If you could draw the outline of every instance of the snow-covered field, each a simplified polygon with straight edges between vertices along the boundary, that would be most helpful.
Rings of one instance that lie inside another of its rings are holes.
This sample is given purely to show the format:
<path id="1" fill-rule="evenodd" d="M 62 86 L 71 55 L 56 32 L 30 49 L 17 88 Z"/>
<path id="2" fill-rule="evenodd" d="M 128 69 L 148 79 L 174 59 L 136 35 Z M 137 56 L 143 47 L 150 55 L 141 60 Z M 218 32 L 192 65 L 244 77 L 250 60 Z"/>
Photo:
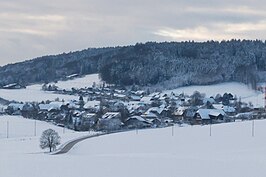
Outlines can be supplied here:
<path id="1" fill-rule="evenodd" d="M 207 97 L 214 96 L 219 93 L 224 94 L 225 92 L 234 94 L 243 101 L 247 103 L 251 102 L 254 106 L 259 107 L 264 106 L 264 94 L 260 92 L 253 90 L 246 85 L 241 83 L 233 82 L 227 82 L 229 83 L 224 83 L 212 85 L 204 86 L 195 86 L 181 87 L 177 89 L 164 91 L 164 93 L 169 93 L 173 92 L 178 94 L 183 93 L 190 95 L 192 95 L 194 91 L 198 91 L 206 94 Z M 14 90 L 0 89 L 0 97 L 8 100 L 12 100 L 26 102 L 38 101 L 55 100 L 56 98 L 63 99 L 67 101 L 76 99 L 77 101 L 78 97 L 77 96 L 57 94 L 54 94 L 50 92 L 45 92 L 41 90 L 42 85 L 37 84 L 29 86 L 25 89 Z M 92 74 L 84 76 L 84 77 L 66 81 L 59 81 L 56 85 L 62 89 L 81 88 L 92 86 L 94 82 L 98 85 L 101 84 L 101 81 L 98 74 Z"/>
<path id="2" fill-rule="evenodd" d="M 0 176 L 7 177 L 69 177 L 83 177 L 91 176 L 104 177 L 209 177 L 266 177 L 265 167 L 266 163 L 266 120 L 257 120 L 255 123 L 255 135 L 253 138 L 251 133 L 252 122 L 239 122 L 216 125 L 212 125 L 212 136 L 209 135 L 210 126 L 193 126 L 181 127 L 175 126 L 172 137 L 172 128 L 143 130 L 119 133 L 86 140 L 76 145 L 69 153 L 61 155 L 48 155 L 38 148 L 38 138 L 31 137 L 23 138 L 0 139 Z"/>
<path id="3" fill-rule="evenodd" d="M 20 89 L 16 90 L 10 89 L 0 89 L 0 97 L 5 99 L 8 100 L 12 101 L 12 100 L 25 102 L 40 101 L 38 102 L 49 100 L 54 100 L 58 97 L 61 101 L 63 99 L 67 101 L 75 99 L 79 99 L 77 98 L 79 97 L 70 95 L 54 94 L 50 92 L 46 92 L 41 90 L 42 86 L 42 84 L 38 84 L 34 85 L 28 86 L 27 87 L 26 89 Z M 98 74 L 90 74 L 92 75 L 87 75 L 84 77 L 66 81 L 60 81 L 56 84 L 59 88 L 66 89 L 70 89 L 73 87 L 77 88 L 81 88 L 85 87 L 92 86 L 93 82 L 97 83 L 95 84 L 100 84 L 101 82 Z"/>
<path id="4" fill-rule="evenodd" d="M 30 137 L 36 136 L 40 136 L 43 131 L 49 128 L 55 129 L 58 133 L 63 134 L 63 133 L 67 134 L 74 133 L 74 131 L 53 125 L 53 124 L 42 121 L 27 119 L 26 119 L 21 116 L 0 116 L 0 139 L 6 138 L 7 136 L 10 138 Z"/>
<path id="5" fill-rule="evenodd" d="M 78 99 L 78 97 L 77 96 L 67 95 L 58 94 L 54 94 L 50 92 L 41 91 L 42 85 L 32 85 L 30 86 L 29 86 L 25 89 L 19 89 L 15 90 L 11 89 L 0 89 L 0 97 L 11 101 L 13 100 L 21 102 L 30 102 L 37 101 L 39 102 L 49 100 L 54 100 L 57 98 L 61 99 L 60 100 L 64 99 L 65 100 L 69 100 Z"/>
<path id="6" fill-rule="evenodd" d="M 240 96 L 242 101 L 247 103 L 252 102 L 254 106 L 259 107 L 264 106 L 264 93 L 259 92 L 254 90 L 250 88 L 246 85 L 241 83 L 235 82 L 227 82 L 229 83 L 224 83 L 211 85 L 201 86 L 191 86 L 176 88 L 178 89 L 164 91 L 164 93 L 169 93 L 173 92 L 179 94 L 184 93 L 188 95 L 192 95 L 194 91 L 198 91 L 201 93 L 205 93 L 207 97 L 211 96 L 215 97 L 218 93 L 222 95 L 226 92 L 235 95 L 239 98 L 240 98 Z"/>
<path id="7" fill-rule="evenodd" d="M 39 139 L 43 131 L 47 129 L 51 128 L 58 132 L 61 138 L 61 142 L 62 144 L 74 138 L 80 137 L 81 136 L 88 135 L 88 132 L 77 132 L 61 127 L 53 125 L 53 124 L 42 121 L 27 119 L 24 118 L 20 116 L 0 116 L 0 146 L 4 148 L 8 151 L 10 150 L 13 151 L 21 151 L 21 147 L 23 148 L 24 146 L 20 146 L 20 144 L 24 144 L 26 142 L 29 144 L 27 148 L 29 148 L 27 153 L 33 153 L 37 151 L 42 151 L 39 147 Z"/>
<path id="8" fill-rule="evenodd" d="M 89 74 L 91 75 L 87 75 L 83 77 L 74 79 L 73 80 L 63 81 L 58 81 L 55 85 L 59 87 L 59 88 L 66 89 L 70 89 L 74 87 L 75 88 L 80 88 L 91 87 L 93 84 L 94 82 L 97 86 L 98 85 L 102 83 L 99 77 L 99 74 Z"/>

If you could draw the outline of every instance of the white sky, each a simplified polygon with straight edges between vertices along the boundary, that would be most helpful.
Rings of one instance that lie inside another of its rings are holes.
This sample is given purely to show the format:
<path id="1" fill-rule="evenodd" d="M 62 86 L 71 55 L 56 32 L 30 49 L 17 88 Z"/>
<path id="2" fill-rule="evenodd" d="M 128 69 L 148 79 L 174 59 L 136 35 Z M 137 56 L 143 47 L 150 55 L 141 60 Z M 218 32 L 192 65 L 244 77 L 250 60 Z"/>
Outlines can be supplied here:
<path id="1" fill-rule="evenodd" d="M 0 0 L 0 65 L 11 63 L 40 56 L 84 49 L 90 47 L 98 47 L 124 45 L 134 44 L 138 42 L 155 41 L 176 41 L 189 40 L 202 41 L 214 39 L 219 40 L 235 38 L 257 39 L 266 40 L 266 1 L 258 0 L 178 0 L 136 0 L 132 1 L 126 0 L 57 0 L 50 1 L 46 0 Z"/>

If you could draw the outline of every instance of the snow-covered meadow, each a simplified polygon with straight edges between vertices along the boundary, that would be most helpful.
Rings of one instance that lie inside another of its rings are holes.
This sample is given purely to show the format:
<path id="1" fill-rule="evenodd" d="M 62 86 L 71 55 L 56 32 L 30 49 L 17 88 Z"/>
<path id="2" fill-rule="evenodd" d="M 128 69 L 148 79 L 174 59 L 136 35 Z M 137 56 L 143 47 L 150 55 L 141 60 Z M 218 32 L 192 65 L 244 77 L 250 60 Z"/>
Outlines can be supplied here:
<path id="1" fill-rule="evenodd" d="M 50 128 L 55 129 L 58 133 L 63 134 L 63 133 L 67 134 L 71 133 L 75 133 L 75 131 L 67 129 L 62 127 L 56 126 L 51 123 L 49 123 L 42 121 L 27 119 L 26 119 L 21 116 L 0 116 L 0 139 L 7 138 L 5 137 L 12 138 L 29 137 L 40 136 L 43 131 Z"/>
<path id="2" fill-rule="evenodd" d="M 50 123 L 36 120 L 26 119 L 20 116 L 0 116 L 0 146 L 4 149 L 0 150 L 0 151 L 5 150 L 15 152 L 19 151 L 25 153 L 25 151 L 29 153 L 33 153 L 43 151 L 39 147 L 39 139 L 43 131 L 50 128 L 54 130 L 60 134 L 62 144 L 72 139 L 89 134 L 88 132 L 76 132 L 72 130 L 54 125 Z"/>
<path id="3" fill-rule="evenodd" d="M 82 88 L 89 87 L 93 86 L 94 82 L 97 85 L 101 84 L 103 82 L 100 79 L 99 74 L 91 74 L 80 78 L 76 78 L 71 80 L 65 81 L 59 81 L 56 83 L 54 84 L 60 88 L 65 89 L 78 88 Z"/>
<path id="4" fill-rule="evenodd" d="M 78 96 L 68 95 L 58 94 L 54 94 L 50 92 L 41 91 L 42 85 L 37 84 L 35 85 L 27 86 L 27 88 L 25 89 L 0 89 L 0 97 L 10 101 L 15 100 L 13 101 L 26 102 L 32 102 L 37 101 L 39 102 L 49 100 L 54 100 L 58 98 L 61 100 L 63 99 L 65 100 L 69 100 L 78 99 Z"/>
<path id="5" fill-rule="evenodd" d="M 48 176 L 53 177 L 71 177 L 75 176 L 84 177 L 90 176 L 105 177 L 173 177 L 214 177 L 262 177 L 266 176 L 266 172 L 264 168 L 266 164 L 266 120 L 255 120 L 255 136 L 252 137 L 252 121 L 212 125 L 212 136 L 210 136 L 210 126 L 190 126 L 158 129 L 142 130 L 113 134 L 85 140 L 76 145 L 69 153 L 61 155 L 50 155 L 46 153 L 38 147 L 38 137 L 33 137 L 0 139 L 0 176 L 7 177 L 44 177 Z"/>
<path id="6" fill-rule="evenodd" d="M 192 86 L 182 87 L 172 90 L 167 90 L 162 92 L 169 93 L 173 92 L 178 94 L 183 93 L 190 95 L 192 95 L 194 91 L 198 91 L 202 93 L 205 93 L 207 97 L 214 96 L 214 98 L 216 94 L 224 94 L 225 92 L 234 94 L 243 101 L 247 103 L 251 102 L 255 107 L 260 107 L 264 106 L 264 93 L 253 90 L 246 85 L 241 83 L 235 82 L 224 83 L 204 86 Z M 25 102 L 40 101 L 38 102 L 49 100 L 54 100 L 57 98 L 67 101 L 73 100 L 77 100 L 78 96 L 71 95 L 55 94 L 51 92 L 46 92 L 41 90 L 42 86 L 41 84 L 37 84 L 26 87 L 26 89 L 20 89 L 16 90 L 8 89 L 0 89 L 0 97 L 11 101 L 12 100 Z M 97 86 L 102 83 L 99 77 L 99 74 L 91 74 L 80 78 L 76 78 L 71 80 L 65 81 L 58 81 L 55 85 L 62 89 L 71 89 L 72 87 L 77 88 L 83 88 L 92 86 L 94 82 Z"/>
<path id="7" fill-rule="evenodd" d="M 19 116 L 0 116 L 0 177 L 71 177 L 75 176 L 82 177 L 92 176 L 103 177 L 200 177 L 266 177 L 266 172 L 264 168 L 266 164 L 266 120 L 255 120 L 255 137 L 252 136 L 252 121 L 230 123 L 208 126 L 187 126 L 181 127 L 177 126 L 160 129 L 151 129 L 126 132 L 103 136 L 86 140 L 75 145 L 73 149 L 66 154 L 58 155 L 48 155 L 47 151 L 39 149 L 39 139 L 41 134 L 45 129 L 52 128 L 58 132 L 62 139 L 62 143 L 89 134 L 88 132 L 76 132 L 62 128 L 46 122 L 36 121 L 23 118 Z M 264 106 L 263 93 L 256 92 L 243 84 L 233 82 L 206 86 L 197 86 L 183 87 L 173 90 L 164 91 L 167 93 L 184 93 L 190 95 L 196 90 L 209 96 L 214 96 L 218 93 L 222 94 L 228 92 L 239 97 L 246 102 L 250 101 L 256 106 Z M 53 100 L 57 98 L 67 100 L 78 99 L 77 96 L 54 94 L 50 92 L 41 91 L 41 85 L 32 85 L 25 89 L 15 90 L 0 90 L 0 97 L 4 98 L 8 100 L 27 101 L 34 101 Z M 66 81 L 61 81 L 57 83 L 58 87 L 68 89 L 74 87 L 78 88 L 90 86 L 95 82 L 97 85 L 100 81 L 97 75 L 89 75 L 82 78 Z"/>
<path id="8" fill-rule="evenodd" d="M 240 97 L 243 102 L 249 103 L 249 102 L 253 103 L 254 106 L 259 107 L 263 107 L 264 105 L 264 93 L 257 91 L 254 90 L 242 83 L 234 82 L 226 82 L 228 83 L 223 83 L 211 85 L 196 86 L 192 86 L 182 87 L 172 90 L 167 90 L 163 92 L 166 93 L 170 94 L 171 92 L 179 94 L 183 93 L 188 95 L 192 95 L 194 91 L 198 91 L 202 93 L 206 94 L 206 98 L 211 96 L 215 97 L 217 93 L 222 95 L 227 92 L 237 96 L 239 99 Z"/>
<path id="9" fill-rule="evenodd" d="M 42 84 L 36 84 L 34 85 L 30 85 L 29 87 L 28 85 L 26 89 L 0 89 L 0 97 L 11 101 L 13 100 L 23 102 L 30 102 L 37 101 L 39 102 L 49 100 L 54 100 L 58 98 L 61 100 L 63 99 L 67 101 L 71 100 L 78 99 L 78 96 L 68 95 L 59 94 L 55 94 L 51 92 L 48 92 L 42 91 Z M 101 82 L 98 74 L 91 74 L 85 76 L 81 78 L 77 78 L 72 80 L 64 81 L 59 81 L 56 84 L 59 88 L 64 89 L 71 89 L 72 87 L 77 88 L 82 88 L 90 86 L 95 82 L 96 84 L 100 84 Z M 50 83 L 53 84 L 55 83 Z"/>

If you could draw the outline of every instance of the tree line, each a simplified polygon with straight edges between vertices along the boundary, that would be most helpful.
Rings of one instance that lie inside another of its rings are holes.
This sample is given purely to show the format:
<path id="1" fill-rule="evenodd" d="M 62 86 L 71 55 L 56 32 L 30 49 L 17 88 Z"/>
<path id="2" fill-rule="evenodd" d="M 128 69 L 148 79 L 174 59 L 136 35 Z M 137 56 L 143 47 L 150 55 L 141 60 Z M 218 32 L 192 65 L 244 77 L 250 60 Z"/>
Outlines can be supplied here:
<path id="1" fill-rule="evenodd" d="M 217 42 L 219 41 L 196 42 L 192 41 L 182 42 L 166 42 L 158 43 L 154 42 L 140 43 L 130 46 L 102 48 L 92 48 L 76 52 L 64 53 L 59 55 L 39 57 L 39 58 L 15 64 L 10 64 L 0 68 L 0 86 L 14 82 L 26 85 L 31 83 L 48 82 L 62 79 L 69 75 L 74 74 L 84 75 L 94 73 L 99 73 L 101 77 L 106 83 L 125 86 L 132 85 L 148 86 L 157 84 L 167 87 L 175 87 L 196 84 L 196 85 L 209 84 L 230 81 L 236 81 L 251 84 L 255 89 L 257 82 L 265 81 L 266 69 L 266 45 L 265 41 L 255 40 L 232 40 Z"/>

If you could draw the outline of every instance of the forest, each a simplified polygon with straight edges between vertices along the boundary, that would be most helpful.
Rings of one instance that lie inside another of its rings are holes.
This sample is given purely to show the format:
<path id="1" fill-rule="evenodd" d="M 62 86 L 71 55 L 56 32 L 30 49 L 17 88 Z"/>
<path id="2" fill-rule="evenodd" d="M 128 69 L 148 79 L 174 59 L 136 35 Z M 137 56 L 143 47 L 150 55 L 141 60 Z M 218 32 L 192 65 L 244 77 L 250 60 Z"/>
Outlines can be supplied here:
<path id="1" fill-rule="evenodd" d="M 181 86 L 210 84 L 231 81 L 236 81 L 251 85 L 254 89 L 257 83 L 266 81 L 266 42 L 258 40 L 232 40 L 228 41 L 216 41 L 196 42 L 192 41 L 180 42 L 163 42 L 159 43 L 155 42 L 139 43 L 129 46 L 122 46 L 102 48 L 91 48 L 80 51 L 65 53 L 57 55 L 46 56 L 0 67 L 0 87 L 12 83 L 17 83 L 25 85 L 36 83 L 45 83 L 65 79 L 67 75 L 76 74 L 83 75 L 95 73 L 99 73 L 101 78 L 108 84 L 113 84 L 123 86 L 139 85 L 140 86 L 150 86 L 159 85 L 168 88 L 172 88 Z"/>

